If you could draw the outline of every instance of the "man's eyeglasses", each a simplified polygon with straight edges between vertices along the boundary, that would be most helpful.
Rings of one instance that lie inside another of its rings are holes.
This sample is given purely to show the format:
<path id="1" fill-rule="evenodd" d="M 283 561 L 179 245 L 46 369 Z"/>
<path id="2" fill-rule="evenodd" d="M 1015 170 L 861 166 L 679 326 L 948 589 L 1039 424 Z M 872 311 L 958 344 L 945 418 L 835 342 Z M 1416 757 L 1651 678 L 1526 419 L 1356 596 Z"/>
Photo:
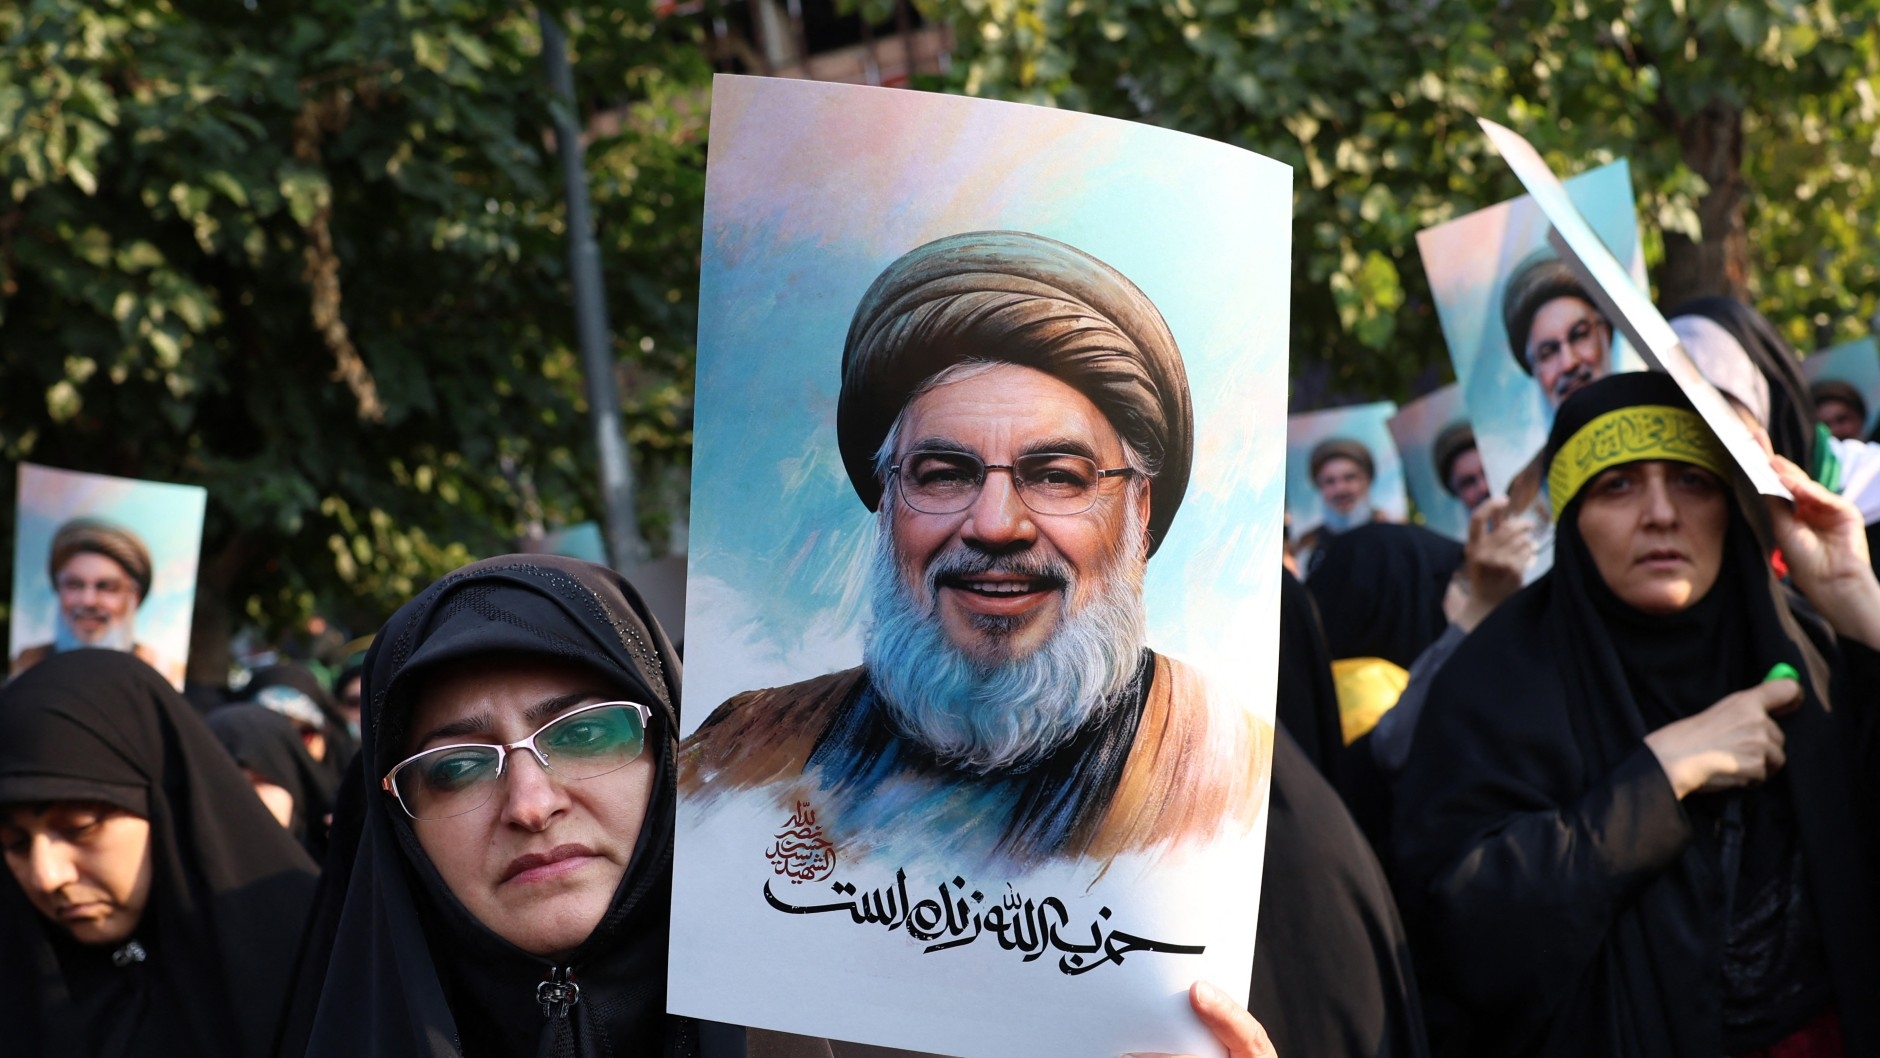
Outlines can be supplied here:
<path id="1" fill-rule="evenodd" d="M 899 482 L 901 498 L 912 509 L 920 513 L 939 515 L 958 513 L 970 507 L 979 496 L 990 471 L 1003 470 L 1011 475 L 1015 491 L 1026 507 L 1037 514 L 1058 516 L 1083 514 L 1093 506 L 1104 479 L 1136 473 L 1131 467 L 1101 469 L 1095 461 L 1081 455 L 1058 453 L 1036 453 L 1020 456 L 1011 464 L 986 464 L 973 455 L 952 451 L 915 451 L 888 469 L 892 478 Z"/>
<path id="2" fill-rule="evenodd" d="M 647 706 L 630 702 L 603 702 L 579 708 L 553 720 L 519 742 L 507 744 L 466 743 L 434 747 L 407 758 L 389 771 L 381 783 L 412 819 L 429 820 L 453 817 L 475 811 L 489 802 L 513 750 L 529 750 L 546 771 L 564 780 L 592 779 L 619 770 L 642 755 L 651 712 Z"/>
<path id="3" fill-rule="evenodd" d="M 59 576 L 55 583 L 56 592 L 63 595 L 80 595 L 88 589 L 101 597 L 118 597 L 131 591 L 133 586 L 130 581 L 111 577 L 90 582 L 80 576 Z"/>

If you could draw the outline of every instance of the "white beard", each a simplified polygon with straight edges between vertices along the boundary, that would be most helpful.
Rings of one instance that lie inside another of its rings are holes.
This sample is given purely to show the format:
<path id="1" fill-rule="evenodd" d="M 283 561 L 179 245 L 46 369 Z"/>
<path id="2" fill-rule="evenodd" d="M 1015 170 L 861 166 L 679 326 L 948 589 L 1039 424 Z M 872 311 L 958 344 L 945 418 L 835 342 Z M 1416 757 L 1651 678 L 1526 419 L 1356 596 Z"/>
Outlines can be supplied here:
<path id="1" fill-rule="evenodd" d="M 957 545 L 928 564 L 919 598 L 906 585 L 894 552 L 887 507 L 880 516 L 872 572 L 872 620 L 865 637 L 863 655 L 868 676 L 903 733 L 951 766 L 979 774 L 1034 766 L 1112 708 L 1137 671 L 1146 634 L 1139 559 L 1146 540 L 1146 518 L 1134 502 L 1129 503 L 1123 537 L 1112 567 L 1099 573 L 1094 596 L 1075 613 L 1069 608 L 1077 593 L 1076 575 L 1063 559 L 1027 553 L 994 557 Z M 948 639 L 937 615 L 938 579 L 943 573 L 985 572 L 992 568 L 1052 577 L 1063 585 L 1058 624 L 1045 643 L 1026 654 L 985 662 L 964 653 Z"/>
<path id="2" fill-rule="evenodd" d="M 1372 504 L 1367 498 L 1358 502 L 1349 512 L 1341 514 L 1328 506 L 1324 508 L 1323 521 L 1326 527 L 1335 533 L 1344 531 L 1370 522 L 1374 515 Z"/>
<path id="3" fill-rule="evenodd" d="M 122 620 L 108 623 L 97 636 L 89 640 L 82 638 L 71 625 L 61 609 L 56 619 L 54 633 L 54 646 L 56 653 L 91 648 L 116 650 L 122 652 L 130 652 L 134 649 L 135 629 L 134 614 Z"/>

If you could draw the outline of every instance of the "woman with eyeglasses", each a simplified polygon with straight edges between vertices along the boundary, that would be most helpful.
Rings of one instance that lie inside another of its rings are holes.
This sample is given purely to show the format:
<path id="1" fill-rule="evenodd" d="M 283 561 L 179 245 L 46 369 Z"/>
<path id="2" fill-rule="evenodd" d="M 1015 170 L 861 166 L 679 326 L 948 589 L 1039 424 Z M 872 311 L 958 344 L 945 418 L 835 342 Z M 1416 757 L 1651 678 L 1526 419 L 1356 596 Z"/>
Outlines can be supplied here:
<path id="1" fill-rule="evenodd" d="M 634 589 L 613 570 L 571 560 L 535 555 L 487 559 L 446 576 L 396 613 L 373 643 L 363 682 L 361 774 L 340 793 L 327 868 L 280 1054 L 298 1056 L 768 1055 L 830 1055 L 825 1041 L 731 1030 L 665 1014 L 680 664 L 666 637 Z M 1202 993 L 1195 1004 L 1239 1058 L 1267 1058 L 1273 1053 L 1253 1020 L 1218 993 Z"/>
<path id="2" fill-rule="evenodd" d="M 664 1013 L 674 786 L 672 761 L 680 664 L 632 586 L 603 567 L 549 556 L 510 556 L 473 564 L 437 582 L 392 616 L 366 662 L 359 777 L 339 794 L 329 865 L 281 1053 L 296 1055 L 482 1055 L 694 1053 L 697 1028 Z"/>
<path id="3" fill-rule="evenodd" d="M 25 1058 L 106 1058 L 112 1056 L 243 1058 L 269 1052 L 284 1014 L 296 953 L 315 884 L 315 865 L 268 811 L 191 706 L 145 663 L 126 653 L 96 649 L 57 653 L 0 690 L 0 842 L 7 869 L 0 881 L 0 1053 Z"/>

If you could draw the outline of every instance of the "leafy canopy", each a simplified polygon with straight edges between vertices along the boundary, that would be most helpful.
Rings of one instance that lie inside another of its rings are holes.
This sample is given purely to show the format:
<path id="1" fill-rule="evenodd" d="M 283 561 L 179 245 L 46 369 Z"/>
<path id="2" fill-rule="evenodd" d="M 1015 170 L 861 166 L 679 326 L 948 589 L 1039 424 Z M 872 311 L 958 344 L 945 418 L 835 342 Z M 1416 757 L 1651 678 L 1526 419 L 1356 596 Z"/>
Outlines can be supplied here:
<path id="1" fill-rule="evenodd" d="M 472 557 L 504 550 L 531 525 L 593 518 L 599 503 L 565 268 L 566 229 L 534 9 L 484 0 L 248 0 L 28 0 L 0 7 L 0 413 L 0 459 L 207 485 L 210 495 L 200 610 L 282 626 L 318 609 L 367 630 L 429 579 Z M 690 24 L 655 20 L 648 5 L 596 1 L 565 5 L 580 97 L 592 116 L 588 169 L 646 529 L 656 537 L 685 496 L 707 68 Z"/>

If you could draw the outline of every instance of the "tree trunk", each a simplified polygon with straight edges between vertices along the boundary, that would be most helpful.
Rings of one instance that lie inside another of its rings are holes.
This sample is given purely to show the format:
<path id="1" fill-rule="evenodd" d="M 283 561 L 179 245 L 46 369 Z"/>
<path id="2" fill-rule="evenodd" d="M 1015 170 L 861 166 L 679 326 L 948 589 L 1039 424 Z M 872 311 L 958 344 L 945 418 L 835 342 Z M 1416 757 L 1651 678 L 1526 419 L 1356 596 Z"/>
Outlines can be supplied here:
<path id="1" fill-rule="evenodd" d="M 231 643 L 235 629 L 236 610 L 232 602 L 233 587 L 237 576 L 250 560 L 253 549 L 246 534 L 238 532 L 223 547 L 211 555 L 206 552 L 199 566 L 186 677 L 191 682 L 220 688 L 226 687 L 232 660 Z"/>
<path id="2" fill-rule="evenodd" d="M 1683 162 L 1706 181 L 1710 189 L 1696 206 L 1704 238 L 1698 242 L 1681 233 L 1664 232 L 1665 258 L 1658 275 L 1659 302 L 1667 311 L 1696 296 L 1723 295 L 1748 303 L 1748 254 L 1745 207 L 1747 189 L 1742 177 L 1743 115 L 1739 108 L 1715 98 L 1695 114 L 1677 115 L 1672 123 L 1679 138 Z"/>

